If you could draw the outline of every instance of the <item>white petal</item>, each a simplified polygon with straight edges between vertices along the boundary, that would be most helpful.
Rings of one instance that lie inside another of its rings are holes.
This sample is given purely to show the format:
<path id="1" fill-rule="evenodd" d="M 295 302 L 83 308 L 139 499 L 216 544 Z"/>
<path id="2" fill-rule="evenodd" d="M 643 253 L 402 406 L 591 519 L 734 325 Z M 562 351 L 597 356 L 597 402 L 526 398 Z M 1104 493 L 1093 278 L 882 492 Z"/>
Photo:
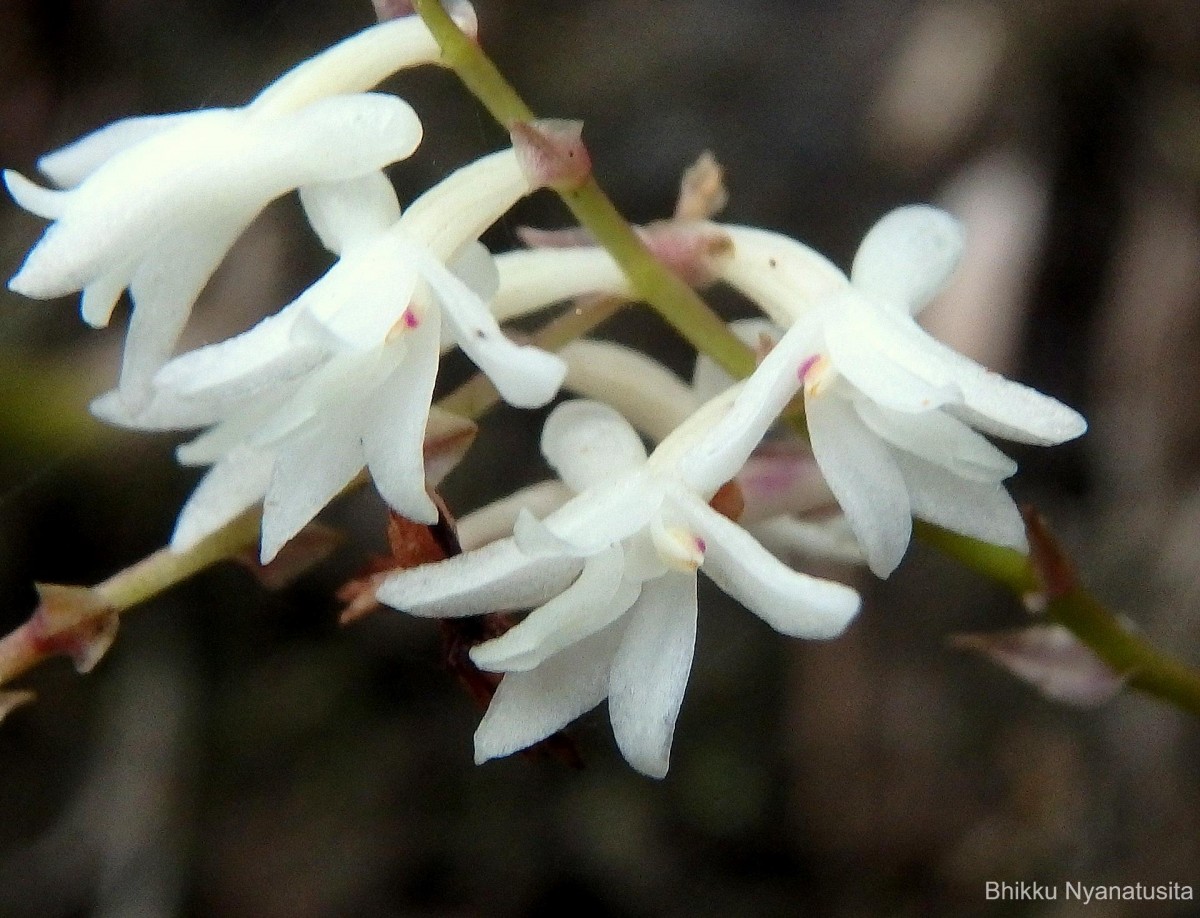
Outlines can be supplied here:
<path id="1" fill-rule="evenodd" d="M 252 180 L 257 187 L 272 189 L 268 201 L 289 189 L 321 182 L 335 182 L 356 178 L 412 156 L 422 138 L 422 125 L 410 105 L 396 97 L 374 92 L 323 99 L 283 117 L 263 122 L 248 122 L 243 141 L 253 155 L 246 158 L 253 164 L 250 169 L 233 164 L 231 177 L 244 187 Z"/>
<path id="2" fill-rule="evenodd" d="M 350 249 L 317 281 L 292 304 L 298 312 L 297 323 L 293 333 L 296 339 L 332 349 L 367 350 L 383 344 L 411 306 L 418 275 L 410 257 L 414 247 L 395 230 L 364 246 Z"/>
<path id="3" fill-rule="evenodd" d="M 364 465 L 362 446 L 357 434 L 358 422 L 356 418 L 326 414 L 320 423 L 292 437 L 280 446 L 270 486 L 265 497 L 262 530 L 261 559 L 266 563 L 352 481 Z"/>
<path id="4" fill-rule="evenodd" d="M 869 337 L 880 355 L 936 387 L 956 387 L 964 403 L 946 408 L 983 432 L 1019 442 L 1051 445 L 1075 438 L 1086 430 L 1086 422 L 1079 414 L 1056 400 L 984 368 L 931 337 L 910 318 L 885 310 L 873 310 L 873 331 L 864 328 L 862 334 Z"/>
<path id="5" fill-rule="evenodd" d="M 860 607 L 860 599 L 856 591 L 843 584 L 810 576 L 786 567 L 741 527 L 697 500 L 681 502 L 681 507 L 706 545 L 702 571 L 725 592 L 740 602 L 779 632 L 794 637 L 826 640 L 841 634 Z"/>
<path id="6" fill-rule="evenodd" d="M 153 379 L 156 390 L 174 393 L 180 397 L 203 399 L 219 403 L 256 397 L 265 389 L 276 387 L 293 380 L 316 367 L 327 357 L 326 352 L 312 344 L 294 341 L 291 332 L 297 316 L 296 310 L 287 309 L 264 319 L 251 329 L 224 341 L 180 355 L 162 367 Z"/>
<path id="7" fill-rule="evenodd" d="M 27 211 L 43 218 L 53 220 L 61 216 L 71 199 L 70 192 L 45 188 L 36 184 L 15 170 L 3 170 L 3 180 L 10 194 L 16 203 Z"/>
<path id="8" fill-rule="evenodd" d="M 497 672 L 529 671 L 553 655 L 608 626 L 627 610 L 639 596 L 640 584 L 623 581 L 624 553 L 620 545 L 615 545 L 587 560 L 578 579 L 564 591 L 530 613 L 524 620 L 501 636 L 473 648 L 470 654 L 472 660 L 481 669 Z"/>
<path id="9" fill-rule="evenodd" d="M 695 643 L 697 606 L 695 575 L 673 572 L 643 585 L 642 594 L 629 613 L 625 634 L 613 659 L 609 682 L 609 713 L 617 743 L 627 761 L 639 771 L 651 777 L 662 778 L 667 772 L 674 729 L 690 672 Z"/>
<path id="10" fill-rule="evenodd" d="M 43 156 L 38 161 L 38 169 L 61 188 L 76 186 L 113 156 L 150 138 L 194 118 L 196 113 L 183 113 L 125 118 L 90 133 L 64 147 Z"/>
<path id="11" fill-rule="evenodd" d="M 412 239 L 419 240 L 438 260 L 447 261 L 460 251 L 465 243 L 476 240 L 521 198 L 532 190 L 519 165 L 515 152 L 510 147 L 485 156 L 457 170 L 414 200 L 401 219 L 404 232 Z"/>
<path id="12" fill-rule="evenodd" d="M 860 417 L 869 429 L 898 448 L 943 467 L 958 476 L 974 480 L 996 482 L 1012 476 L 1017 470 L 1016 463 L 981 436 L 943 411 L 916 413 L 891 411 L 865 399 L 855 400 L 855 407 Z"/>
<path id="13" fill-rule="evenodd" d="M 94 328 L 102 328 L 107 326 L 118 301 L 132 278 L 135 269 L 130 265 L 121 265 L 113 270 L 99 276 L 83 288 L 81 299 L 81 316 L 86 323 Z"/>
<path id="14" fill-rule="evenodd" d="M 796 241 L 780 234 L 752 227 L 721 225 L 721 230 L 729 235 L 734 244 L 733 252 L 719 260 L 717 266 L 721 279 L 733 286 L 757 303 L 778 326 L 789 327 L 802 315 L 827 295 L 849 285 L 846 276 L 834 265 L 818 253 Z"/>
<path id="15" fill-rule="evenodd" d="M 90 406 L 91 413 L 99 419 L 116 426 L 133 429 L 162 431 L 191 429 L 215 423 L 220 417 L 220 408 L 207 402 L 179 398 L 171 394 L 156 391 L 151 400 L 142 410 L 134 411 L 120 398 L 120 393 L 114 390 L 104 394 L 93 401 Z"/>
<path id="16" fill-rule="evenodd" d="M 366 463 L 377 489 L 391 507 L 411 520 L 430 525 L 438 521 L 439 511 L 426 491 L 424 457 L 425 432 L 438 366 L 439 320 L 436 310 L 431 310 L 417 327 L 411 330 L 404 341 L 393 344 L 406 350 L 395 371 L 363 408 L 364 420 L 362 442 Z"/>
<path id="17" fill-rule="evenodd" d="M 707 401 L 735 384 L 736 380 L 707 354 L 698 353 L 695 363 L 691 383 L 696 398 L 701 401 Z M 764 353 L 774 346 L 784 334 L 784 329 L 769 320 L 761 318 L 751 318 L 729 322 L 729 329 L 752 350 L 758 353 Z"/>
<path id="18" fill-rule="evenodd" d="M 299 197 L 310 224 L 326 248 L 338 255 L 347 247 L 379 235 L 393 225 L 400 216 L 400 206 L 391 183 L 382 172 L 370 172 L 362 176 L 339 182 L 322 182 L 306 185 L 299 189 Z"/>
<path id="19" fill-rule="evenodd" d="M 805 363 L 820 345 L 815 323 L 810 316 L 794 324 L 765 357 L 752 375 L 742 383 L 727 411 L 695 447 L 680 459 L 680 470 L 686 482 L 700 494 L 711 495 L 722 485 L 736 476 L 764 435 L 801 386 Z"/>
<path id="20" fill-rule="evenodd" d="M 622 636 L 625 623 L 621 619 L 606 629 L 575 644 L 528 672 L 511 673 L 504 676 L 475 734 L 475 762 L 480 764 L 491 759 L 508 755 L 544 739 L 601 702 L 607 694 L 611 661 Z"/>
<path id="21" fill-rule="evenodd" d="M 517 407 L 538 407 L 550 401 L 558 391 L 566 374 L 566 365 L 559 357 L 534 347 L 516 345 L 507 338 L 476 294 L 439 262 L 431 258 L 420 258 L 420 270 L 442 307 L 444 318 L 453 331 L 454 338 L 464 352 L 491 380 L 505 401 Z"/>
<path id="22" fill-rule="evenodd" d="M 951 381 L 939 378 L 920 365 L 912 353 L 897 354 L 890 327 L 882 320 L 889 314 L 852 296 L 842 297 L 836 308 L 831 309 L 823 331 L 833 366 L 852 384 L 879 404 L 900 411 L 926 411 L 964 399 L 961 390 Z M 906 315 L 902 321 L 910 322 Z"/>
<path id="23" fill-rule="evenodd" d="M 646 452 L 636 432 L 620 414 L 608 406 L 594 401 L 576 400 L 560 404 L 551 412 L 544 425 L 541 437 L 541 450 L 547 461 L 564 483 L 577 492 L 622 476 L 646 464 Z"/>
<path id="24" fill-rule="evenodd" d="M 529 486 L 460 518 L 457 522 L 457 533 L 460 545 L 466 550 L 474 549 L 511 535 L 518 516 L 524 511 L 539 519 L 558 509 L 573 496 L 572 492 L 556 479 Z"/>
<path id="25" fill-rule="evenodd" d="M 652 476 L 637 474 L 583 492 L 542 521 L 552 538 L 561 540 L 582 556 L 591 555 L 642 530 L 659 511 L 663 500 L 663 484 Z"/>
<path id="26" fill-rule="evenodd" d="M 148 403 L 151 380 L 168 359 L 197 298 L 226 252 L 245 227 L 240 224 L 220 226 L 207 233 L 196 233 L 161 241 L 158 248 L 143 261 L 134 273 L 130 286 L 134 309 L 126 339 L 121 372 L 120 389 L 122 396 L 135 405 Z"/>
<path id="27" fill-rule="evenodd" d="M 414 615 L 430 617 L 458 617 L 537 606 L 563 591 L 579 573 L 583 565 L 578 558 L 556 557 L 532 559 L 520 551 L 511 539 L 505 539 L 437 563 L 423 565 L 390 574 L 376 593 L 379 601 Z"/>
<path id="28" fill-rule="evenodd" d="M 900 562 L 911 536 L 911 513 L 906 486 L 889 448 L 866 429 L 850 404 L 833 393 L 822 396 L 806 398 L 806 416 L 814 455 L 829 486 L 866 554 L 870 568 L 880 578 L 888 576 Z"/>
<path id="29" fill-rule="evenodd" d="M 940 467 L 910 456 L 898 455 L 896 460 L 907 485 L 914 515 L 951 530 L 994 544 L 1013 548 L 1023 552 L 1028 550 L 1024 522 L 1012 498 L 1000 483 L 968 480 L 957 476 Z"/>
<path id="30" fill-rule="evenodd" d="M 876 223 L 864 238 L 856 254 L 850 275 L 853 286 L 884 307 L 913 315 L 927 304 L 945 284 L 960 260 L 964 246 L 963 231 L 958 221 L 945 212 L 929 206 L 919 205 L 900 208 L 889 213 Z"/>
<path id="31" fill-rule="evenodd" d="M 242 450 L 230 455 L 210 469 L 185 503 L 177 520 L 170 544 L 173 551 L 182 552 L 186 551 L 260 501 L 266 493 L 273 466 L 273 456 L 259 451 Z"/>
<path id="32" fill-rule="evenodd" d="M 317 100 L 336 95 L 361 92 L 370 89 L 398 70 L 437 61 L 440 55 L 439 47 L 419 17 L 409 16 L 380 23 L 350 37 L 294 67 L 263 90 L 246 109 L 254 116 L 263 119 L 299 109 Z"/>

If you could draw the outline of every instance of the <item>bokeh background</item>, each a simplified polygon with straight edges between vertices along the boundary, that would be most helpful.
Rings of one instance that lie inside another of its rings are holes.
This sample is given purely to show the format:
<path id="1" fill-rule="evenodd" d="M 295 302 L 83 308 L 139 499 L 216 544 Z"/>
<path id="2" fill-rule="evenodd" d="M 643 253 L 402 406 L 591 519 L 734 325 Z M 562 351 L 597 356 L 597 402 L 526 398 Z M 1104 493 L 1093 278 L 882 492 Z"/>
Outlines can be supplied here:
<path id="1" fill-rule="evenodd" d="M 233 564 L 210 571 L 126 617 L 112 654 L 87 678 L 56 660 L 21 681 L 40 696 L 0 726 L 0 915 L 23 916 L 438 916 L 1079 915 L 1079 903 L 986 903 L 986 881 L 1200 884 L 1200 733 L 1194 720 L 1141 697 L 1122 697 L 1094 712 L 1059 708 L 987 663 L 948 648 L 952 633 L 1020 626 L 1027 615 L 1012 598 L 918 545 L 886 584 L 846 570 L 867 597 L 863 614 L 842 640 L 820 645 L 787 641 L 710 591 L 703 596 L 698 653 L 668 778 L 656 783 L 631 772 L 614 749 L 603 709 L 574 726 L 585 769 L 519 757 L 475 768 L 470 743 L 478 711 L 443 666 L 436 627 L 388 613 L 339 629 L 334 590 L 383 544 L 383 509 L 365 492 L 326 514 L 348 537 L 336 556 L 286 589 L 271 592 Z M 1200 20 L 1192 0 L 649 0 L 477 0 L 484 44 L 540 113 L 583 119 L 599 178 L 626 213 L 639 222 L 670 214 L 681 170 L 707 148 L 727 167 L 728 219 L 786 230 L 847 266 L 862 233 L 888 208 L 919 199 L 942 203 L 966 220 L 972 252 L 954 286 L 928 313 L 929 327 L 964 351 L 1085 411 L 1093 426 L 1084 440 L 1050 451 L 1021 450 L 1013 492 L 1042 506 L 1098 593 L 1159 644 L 1200 662 L 1200 398 Z M 172 464 L 173 439 L 107 431 L 85 414 L 88 400 L 114 384 L 122 321 L 102 333 L 82 329 L 74 302 L 32 302 L 0 292 L 0 625 L 15 627 L 34 606 L 33 582 L 93 583 L 160 546 L 196 475 Z M 0 61 L 0 163 L 32 174 L 37 155 L 120 116 L 243 102 L 287 65 L 373 21 L 368 1 L 4 0 Z M 326 264 L 290 200 L 275 203 L 243 238 L 208 288 L 188 336 L 192 345 L 244 328 L 303 289 Z M 403 199 L 505 139 L 447 74 L 420 71 L 387 84 L 413 101 L 428 126 L 422 151 L 392 171 Z M 447 499 L 459 512 L 545 473 L 533 447 L 541 416 L 502 411 L 486 425 L 465 469 L 447 481 Z M 654 319 L 631 315 L 608 330 L 688 372 L 690 357 Z M 0 271 L 10 276 L 40 231 L 40 220 L 0 205 Z M 565 225 L 564 211 L 548 196 L 524 204 L 486 239 L 508 248 L 519 224 Z M 1087 916 L 1200 914 L 1185 903 L 1090 905 Z M 717 297 L 731 317 L 745 305 Z"/>

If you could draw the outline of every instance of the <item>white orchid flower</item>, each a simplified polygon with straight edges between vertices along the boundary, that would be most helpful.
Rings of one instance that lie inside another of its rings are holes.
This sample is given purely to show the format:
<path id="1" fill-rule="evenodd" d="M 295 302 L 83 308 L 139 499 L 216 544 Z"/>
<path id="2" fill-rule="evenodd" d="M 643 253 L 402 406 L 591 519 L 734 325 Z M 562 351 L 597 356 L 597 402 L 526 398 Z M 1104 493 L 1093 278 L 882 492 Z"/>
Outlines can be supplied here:
<path id="1" fill-rule="evenodd" d="M 812 250 L 776 233 L 744 227 L 723 227 L 735 244 L 714 267 L 720 277 L 758 302 L 775 321 L 790 329 L 764 362 L 762 384 L 771 376 L 781 407 L 802 384 L 813 455 L 877 576 L 886 577 L 898 565 L 910 539 L 913 516 L 986 541 L 1025 550 L 1026 544 L 1021 516 L 1001 482 L 1015 472 L 1016 465 L 977 432 L 1031 444 L 1054 445 L 1081 435 L 1087 427 L 1083 417 L 1060 402 L 989 371 L 933 339 L 912 318 L 939 291 L 957 263 L 963 241 L 957 221 L 935 208 L 916 206 L 893 211 L 875 225 L 860 246 L 849 278 Z"/>
<path id="2" fill-rule="evenodd" d="M 10 290 L 42 300 L 80 291 L 83 319 L 97 328 L 106 325 L 122 292 L 128 287 L 134 305 L 121 374 L 121 393 L 134 409 L 146 406 L 151 376 L 167 360 L 197 297 L 231 245 L 269 202 L 298 187 L 356 179 L 410 156 L 420 143 L 423 128 L 413 110 L 401 99 L 362 92 L 398 69 L 438 60 L 438 46 L 418 16 L 375 25 L 292 69 L 244 108 L 204 110 L 185 114 L 130 118 L 101 129 L 39 160 L 39 169 L 63 190 L 44 189 L 13 170 L 4 172 L 5 183 L 18 205 L 52 222 L 9 284 Z M 473 16 L 463 7 L 464 25 L 471 27 Z"/>
<path id="3" fill-rule="evenodd" d="M 427 524 L 437 520 L 437 511 L 426 491 L 422 448 L 445 327 L 453 341 L 491 378 L 504 398 L 521 408 L 544 404 L 555 395 L 567 369 L 560 359 L 536 348 L 514 344 L 502 332 L 486 306 L 496 282 L 490 256 L 474 240 L 533 186 L 512 148 L 463 167 L 421 196 L 402 216 L 387 180 L 375 174 L 347 183 L 306 187 L 305 206 L 320 237 L 341 256 L 336 264 L 297 300 L 240 336 L 175 358 L 156 374 L 154 398 L 143 412 L 131 412 L 116 392 L 98 399 L 92 410 L 109 422 L 146 429 L 212 428 L 178 450 L 181 462 L 213 466 L 181 511 L 171 546 L 183 551 L 260 500 L 264 501 L 261 554 L 268 561 L 366 466 L 382 496 L 399 513 Z M 443 432 L 449 423 L 439 416 L 436 423 Z"/>
<path id="4" fill-rule="evenodd" d="M 472 660 L 483 669 L 506 673 L 475 737 L 477 762 L 505 755 L 544 738 L 607 698 L 614 733 L 623 755 L 639 771 L 658 778 L 666 774 L 675 723 L 690 670 L 696 627 L 697 569 L 782 634 L 828 639 L 840 633 L 859 609 L 859 597 L 851 588 L 786 568 L 736 524 L 707 505 L 726 471 L 742 464 L 773 417 L 741 402 L 734 389 L 699 410 L 648 457 L 634 429 L 613 409 L 593 401 L 568 402 L 554 409 L 541 437 L 543 454 L 576 496 L 538 522 L 528 511 L 518 517 L 513 536 L 447 560 L 391 574 L 377 593 L 382 602 L 421 616 L 454 617 L 514 608 L 537 608 L 507 634 L 472 649 Z M 713 422 L 731 410 L 750 420 L 735 437 L 712 441 Z M 712 471 L 702 487 L 690 486 L 679 474 L 682 465 Z"/>

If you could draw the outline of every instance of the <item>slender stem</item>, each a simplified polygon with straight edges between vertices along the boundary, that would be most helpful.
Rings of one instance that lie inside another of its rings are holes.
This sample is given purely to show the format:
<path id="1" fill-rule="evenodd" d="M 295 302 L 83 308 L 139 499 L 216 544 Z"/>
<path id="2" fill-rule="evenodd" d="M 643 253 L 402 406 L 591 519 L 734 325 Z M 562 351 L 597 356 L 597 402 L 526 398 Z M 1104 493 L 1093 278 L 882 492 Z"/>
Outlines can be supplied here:
<path id="1" fill-rule="evenodd" d="M 704 352 L 735 377 L 745 377 L 755 369 L 754 355 L 691 288 L 661 263 L 651 253 L 597 183 L 590 177 L 584 184 L 558 192 L 579 223 L 589 230 L 624 270 L 639 298 L 645 301 L 698 350 Z M 534 114 L 479 46 L 462 32 L 436 0 L 415 0 L 414 6 L 443 50 L 443 63 L 453 68 L 463 82 L 503 127 L 510 128 L 516 123 L 536 120 Z"/>
<path id="2" fill-rule="evenodd" d="M 1034 557 L 955 533 L 922 521 L 916 521 L 914 527 L 919 538 L 971 569 L 999 582 L 1033 606 L 1044 601 L 1042 612 L 1048 620 L 1066 628 L 1117 673 L 1127 677 L 1129 686 L 1170 703 L 1193 714 L 1200 715 L 1200 670 L 1164 654 L 1130 629 L 1089 591 L 1075 580 L 1074 571 L 1067 573 L 1065 582 L 1046 595 L 1045 572 L 1039 574 Z M 1069 564 L 1056 544 L 1048 547 L 1056 556 L 1053 561 L 1060 565 Z M 1040 536 L 1043 540 L 1049 537 L 1044 532 Z"/>
<path id="3" fill-rule="evenodd" d="M 117 612 L 122 612 L 158 594 L 216 563 L 231 558 L 253 547 L 258 540 L 261 521 L 261 511 L 256 510 L 245 513 L 216 531 L 187 551 L 178 553 L 164 548 L 123 570 L 94 587 L 94 591 Z"/>

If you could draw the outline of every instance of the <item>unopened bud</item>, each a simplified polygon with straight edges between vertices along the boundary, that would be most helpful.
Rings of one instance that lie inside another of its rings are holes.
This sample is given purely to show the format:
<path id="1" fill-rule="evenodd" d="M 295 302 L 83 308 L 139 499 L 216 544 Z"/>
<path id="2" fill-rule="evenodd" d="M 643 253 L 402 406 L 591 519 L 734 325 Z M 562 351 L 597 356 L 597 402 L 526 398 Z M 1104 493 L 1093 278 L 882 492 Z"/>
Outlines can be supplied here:
<path id="1" fill-rule="evenodd" d="M 549 187 L 559 191 L 566 191 L 579 187 L 591 174 L 590 156 L 582 140 L 582 122 L 558 119 L 541 119 L 530 123 L 517 121 L 509 130 L 522 172 L 533 188 Z"/>

